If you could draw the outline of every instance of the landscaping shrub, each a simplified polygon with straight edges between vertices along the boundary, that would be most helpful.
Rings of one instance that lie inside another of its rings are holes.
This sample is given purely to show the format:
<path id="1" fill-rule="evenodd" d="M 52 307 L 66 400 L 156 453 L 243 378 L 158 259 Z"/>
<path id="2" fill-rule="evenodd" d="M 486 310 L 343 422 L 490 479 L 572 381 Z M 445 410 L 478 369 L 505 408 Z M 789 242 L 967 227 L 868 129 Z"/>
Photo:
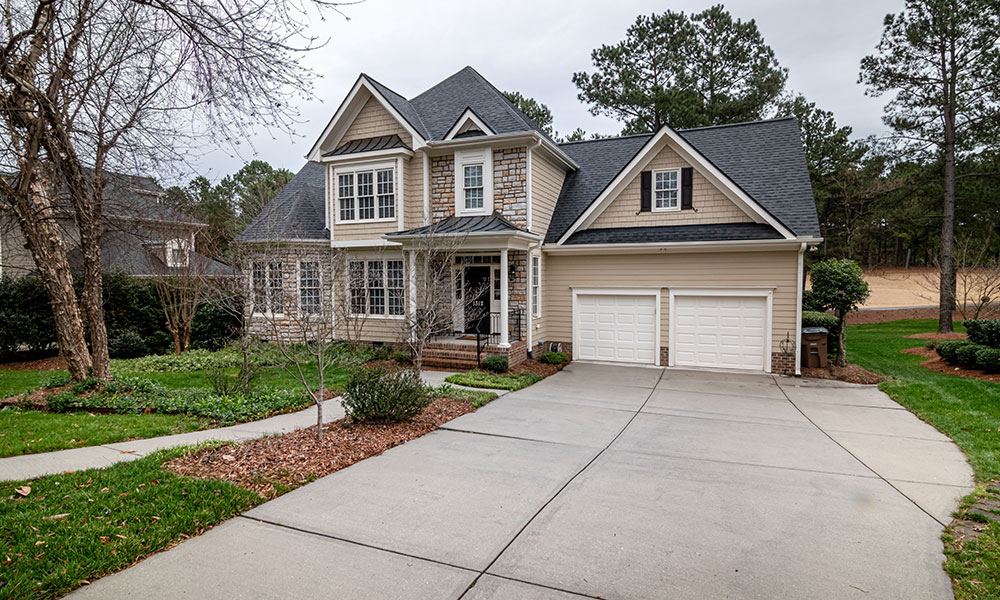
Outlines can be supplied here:
<path id="1" fill-rule="evenodd" d="M 53 314 L 46 290 L 40 277 L 32 275 L 16 278 L 8 276 L 0 277 L 0 354 L 15 354 L 25 345 L 33 354 L 45 351 L 56 342 Z"/>
<path id="2" fill-rule="evenodd" d="M 981 346 L 976 353 L 976 367 L 990 373 L 1000 372 L 1000 348 L 994 348 Z"/>
<path id="3" fill-rule="evenodd" d="M 89 392 L 96 388 L 100 384 L 100 380 L 88 377 L 71 385 L 72 392 L 77 395 Z"/>
<path id="4" fill-rule="evenodd" d="M 153 355 L 125 360 L 114 360 L 112 366 L 114 371 L 125 373 L 158 372 L 172 372 L 234 368 L 241 367 L 243 360 L 242 353 L 235 349 L 225 349 L 213 352 L 206 350 L 190 350 L 182 354 Z M 278 351 L 264 351 L 251 353 L 251 362 L 258 367 L 283 365 L 285 360 Z"/>
<path id="5" fill-rule="evenodd" d="M 391 359 L 400 364 L 412 364 L 412 356 L 410 352 L 402 350 L 392 352 Z"/>
<path id="6" fill-rule="evenodd" d="M 818 296 L 811 290 L 804 290 L 802 297 L 802 310 L 809 312 L 823 312 L 825 309 L 822 302 Z"/>
<path id="7" fill-rule="evenodd" d="M 946 362 L 950 364 L 958 364 L 957 352 L 961 348 L 972 344 L 972 342 L 965 340 L 950 340 L 938 344 L 935 349 L 939 356 Z"/>
<path id="8" fill-rule="evenodd" d="M 60 413 L 65 412 L 71 408 L 78 397 L 71 392 L 64 392 L 59 394 L 53 394 L 46 399 L 46 404 L 51 412 Z"/>
<path id="9" fill-rule="evenodd" d="M 144 339 L 137 332 L 130 330 L 125 330 L 111 329 L 107 331 L 108 337 L 108 350 L 111 358 L 133 358 L 143 356 L 148 353 L 147 346 Z"/>
<path id="10" fill-rule="evenodd" d="M 539 357 L 539 362 L 547 364 L 561 364 L 567 362 L 568 358 L 566 354 L 562 352 L 546 352 Z"/>
<path id="11" fill-rule="evenodd" d="M 346 415 L 357 421 L 400 421 L 409 420 L 418 415 L 430 402 L 430 397 L 427 389 L 420 377 L 419 372 L 414 369 L 391 371 L 381 368 L 361 368 L 355 370 L 348 381 L 342 399 Z"/>
<path id="12" fill-rule="evenodd" d="M 481 367 L 489 371 L 496 373 L 503 373 L 509 371 L 509 361 L 507 355 L 494 354 L 487 357 L 481 361 Z"/>
<path id="13" fill-rule="evenodd" d="M 980 350 L 988 347 L 973 343 L 969 343 L 958 348 L 955 352 L 955 364 L 968 368 L 975 368 L 977 364 L 977 354 Z"/>
<path id="14" fill-rule="evenodd" d="M 835 332 L 838 324 L 838 320 L 836 316 L 827 312 L 802 310 L 802 327 L 821 327 L 826 328 L 830 333 Z"/>
<path id="15" fill-rule="evenodd" d="M 1000 348 L 1000 320 L 996 319 L 979 319 L 977 320 L 968 320 L 964 322 L 965 327 L 970 341 L 991 348 Z"/>
<path id="16" fill-rule="evenodd" d="M 242 326 L 242 319 L 232 311 L 221 308 L 216 304 L 211 303 L 201 305 L 197 310 L 191 327 L 191 349 L 219 350 L 238 337 Z M 237 300 L 228 300 L 232 306 L 238 306 Z"/>
<path id="17" fill-rule="evenodd" d="M 70 383 L 71 379 L 68 373 L 53 373 L 43 380 L 41 387 L 49 389 L 63 386 Z"/>

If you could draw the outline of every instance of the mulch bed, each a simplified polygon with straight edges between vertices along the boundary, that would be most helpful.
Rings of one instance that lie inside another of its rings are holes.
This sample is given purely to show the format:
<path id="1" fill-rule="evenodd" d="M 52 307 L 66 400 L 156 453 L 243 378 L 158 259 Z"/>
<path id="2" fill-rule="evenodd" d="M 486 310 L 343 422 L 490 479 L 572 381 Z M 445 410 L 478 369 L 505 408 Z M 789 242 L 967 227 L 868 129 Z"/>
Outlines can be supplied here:
<path id="1" fill-rule="evenodd" d="M 965 333 L 954 332 L 950 333 L 930 332 L 925 333 L 913 334 L 902 336 L 911 339 L 936 340 L 955 340 L 968 339 L 968 335 Z"/>
<path id="2" fill-rule="evenodd" d="M 351 424 L 347 418 L 324 425 L 323 439 L 317 439 L 315 426 L 274 437 L 266 437 L 237 444 L 228 443 L 214 449 L 208 449 L 169 461 L 163 466 L 178 474 L 204 479 L 222 479 L 259 494 L 265 498 L 270 499 L 319 477 L 324 476 L 431 432 L 444 423 L 474 410 L 468 402 L 444 398 L 439 398 L 431 403 L 420 415 L 410 422 L 399 422 Z"/>
<path id="3" fill-rule="evenodd" d="M 941 373 L 970 379 L 974 379 L 992 382 L 1000 382 L 1000 374 L 996 373 L 990 373 L 976 369 L 969 369 L 948 364 L 939 356 L 935 350 L 924 347 L 917 347 L 902 350 L 901 353 L 925 357 L 927 360 L 921 362 L 920 365 L 931 370 Z"/>
<path id="4" fill-rule="evenodd" d="M 548 377 L 555 374 L 564 367 L 568 363 L 556 364 L 550 364 L 544 363 L 531 359 L 527 359 L 512 369 L 512 372 L 518 373 L 529 372 L 534 373 L 543 377 Z"/>
<path id="5" fill-rule="evenodd" d="M 0 400 L 0 407 L 14 406 L 42 411 L 48 411 L 48 405 L 46 399 L 50 396 L 57 395 L 70 390 L 70 385 L 51 388 L 42 388 L 31 391 L 27 395 L 27 400 L 23 394 L 6 397 Z"/>
<path id="6" fill-rule="evenodd" d="M 28 361 L 4 363 L 0 363 L 0 369 L 7 370 L 67 370 L 68 366 L 64 358 L 58 356 Z"/>
<path id="7" fill-rule="evenodd" d="M 871 372 L 858 365 L 848 363 L 847 367 L 839 367 L 830 362 L 826 368 L 802 368 L 802 376 L 812 378 L 829 379 L 858 384 L 877 384 L 888 379 L 887 377 Z"/>

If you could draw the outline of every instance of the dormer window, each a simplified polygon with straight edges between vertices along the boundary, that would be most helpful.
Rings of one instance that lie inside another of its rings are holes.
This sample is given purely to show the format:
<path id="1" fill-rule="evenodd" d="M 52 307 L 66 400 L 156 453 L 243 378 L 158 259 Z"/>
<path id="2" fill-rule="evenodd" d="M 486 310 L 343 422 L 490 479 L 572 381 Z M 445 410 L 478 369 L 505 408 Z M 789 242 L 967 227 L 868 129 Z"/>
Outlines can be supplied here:
<path id="1" fill-rule="evenodd" d="M 396 219 L 395 171 L 392 166 L 341 167 L 336 170 L 337 192 L 337 223 L 391 221 Z"/>
<path id="2" fill-rule="evenodd" d="M 166 263 L 169 268 L 183 268 L 188 266 L 189 262 L 189 242 L 184 239 L 173 239 L 166 242 L 165 247 L 165 255 Z"/>
<path id="3" fill-rule="evenodd" d="M 666 169 L 653 171 L 654 187 L 654 197 L 655 201 L 653 211 L 676 211 L 680 210 L 679 196 L 680 182 L 680 169 Z"/>
<path id="4" fill-rule="evenodd" d="M 488 148 L 456 152 L 455 158 L 456 206 L 456 212 L 457 216 L 476 215 L 486 215 L 492 213 L 493 209 L 492 176 L 492 150 Z"/>

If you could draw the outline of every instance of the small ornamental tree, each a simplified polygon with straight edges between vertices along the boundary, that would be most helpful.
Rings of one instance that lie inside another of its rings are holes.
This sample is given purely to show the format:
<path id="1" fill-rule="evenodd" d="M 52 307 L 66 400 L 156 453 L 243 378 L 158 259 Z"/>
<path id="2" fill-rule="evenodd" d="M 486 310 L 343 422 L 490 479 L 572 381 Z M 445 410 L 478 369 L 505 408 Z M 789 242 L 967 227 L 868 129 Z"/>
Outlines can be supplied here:
<path id="1" fill-rule="evenodd" d="M 812 290 L 811 298 L 815 304 L 820 306 L 825 310 L 834 309 L 838 320 L 837 327 L 838 349 L 835 364 L 842 367 L 846 365 L 846 317 L 848 313 L 855 311 L 867 300 L 870 294 L 869 286 L 864 279 L 861 268 L 855 261 L 847 259 L 830 259 L 814 264 L 810 271 L 810 278 Z"/>

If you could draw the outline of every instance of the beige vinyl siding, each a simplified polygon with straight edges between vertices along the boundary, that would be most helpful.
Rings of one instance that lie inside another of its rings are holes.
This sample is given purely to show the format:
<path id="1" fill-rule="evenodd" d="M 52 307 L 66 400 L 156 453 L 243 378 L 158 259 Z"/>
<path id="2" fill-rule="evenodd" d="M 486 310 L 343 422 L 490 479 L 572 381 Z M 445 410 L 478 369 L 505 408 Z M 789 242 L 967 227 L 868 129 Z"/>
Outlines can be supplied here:
<path id="1" fill-rule="evenodd" d="M 572 342 L 572 287 L 616 288 L 633 287 L 661 288 L 661 346 L 667 346 L 669 337 L 669 288 L 708 287 L 774 287 L 772 321 L 772 349 L 776 351 L 787 333 L 795 338 L 798 253 L 797 248 L 787 251 L 755 252 L 751 251 L 698 253 L 582 255 L 547 255 L 543 268 L 543 313 L 545 317 L 544 336 L 535 339 Z"/>
<path id="2" fill-rule="evenodd" d="M 404 229 L 410 229 L 424 226 L 423 174 L 423 156 L 419 151 L 412 158 L 404 159 L 404 170 L 405 174 L 404 181 Z"/>
<path id="3" fill-rule="evenodd" d="M 544 237 L 548 227 L 565 178 L 565 170 L 536 151 L 532 153 L 531 171 L 532 175 L 532 219 L 531 232 L 536 233 Z"/>
<path id="4" fill-rule="evenodd" d="M 371 97 L 362 108 L 341 140 L 340 145 L 353 140 L 397 134 L 408 147 L 412 147 L 412 138 L 403 125 L 388 112 L 377 99 Z"/>
<path id="5" fill-rule="evenodd" d="M 640 212 L 640 197 L 641 189 L 640 178 L 638 174 L 589 227 L 591 229 L 648 226 L 735 223 L 753 222 L 753 220 L 727 198 L 695 169 L 692 178 L 692 205 L 694 210 L 685 210 L 670 212 Z M 663 148 L 644 170 L 691 167 L 669 146 Z"/>

